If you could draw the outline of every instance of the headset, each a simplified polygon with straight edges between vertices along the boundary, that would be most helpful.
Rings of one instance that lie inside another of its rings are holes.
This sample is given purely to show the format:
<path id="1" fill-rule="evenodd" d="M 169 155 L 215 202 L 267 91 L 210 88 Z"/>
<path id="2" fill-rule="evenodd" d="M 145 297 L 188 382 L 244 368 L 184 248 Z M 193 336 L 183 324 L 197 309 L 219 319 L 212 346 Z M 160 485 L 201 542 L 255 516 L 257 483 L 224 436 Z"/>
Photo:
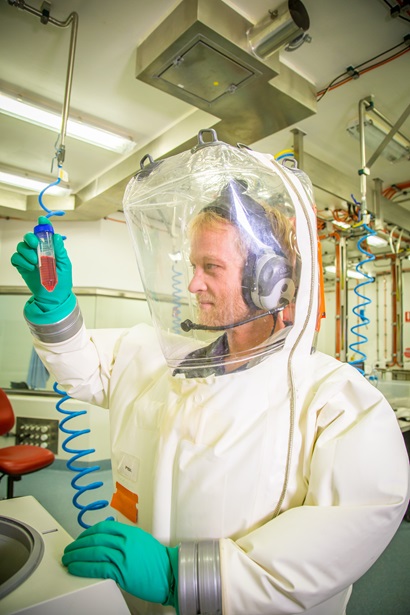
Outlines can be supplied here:
<path id="1" fill-rule="evenodd" d="M 245 181 L 233 179 L 225 186 L 220 195 L 213 203 L 205 207 L 202 211 L 213 211 L 239 228 L 243 227 L 249 231 L 250 246 L 244 267 L 242 279 L 242 292 L 245 303 L 253 310 L 258 310 L 262 309 L 270 312 L 283 309 L 292 301 L 295 294 L 295 284 L 293 278 L 293 267 L 284 254 L 278 241 L 274 236 L 272 226 L 265 209 L 245 192 L 247 185 Z"/>

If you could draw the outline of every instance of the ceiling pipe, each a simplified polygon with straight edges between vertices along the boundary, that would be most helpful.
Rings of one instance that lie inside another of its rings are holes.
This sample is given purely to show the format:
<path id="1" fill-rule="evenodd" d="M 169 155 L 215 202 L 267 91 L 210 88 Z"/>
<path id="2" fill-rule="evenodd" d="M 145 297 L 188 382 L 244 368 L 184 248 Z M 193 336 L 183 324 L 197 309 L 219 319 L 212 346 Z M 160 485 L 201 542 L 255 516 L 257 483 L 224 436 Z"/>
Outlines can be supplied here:
<path id="1" fill-rule="evenodd" d="M 373 103 L 371 97 L 367 97 L 359 101 L 359 129 L 360 151 L 360 168 L 358 172 L 360 177 L 361 207 L 361 219 L 366 225 L 369 221 L 370 217 L 367 210 L 367 178 L 370 174 L 370 170 L 366 164 L 365 133 L 365 112 Z"/>
<path id="2" fill-rule="evenodd" d="M 74 64 L 78 26 L 78 15 L 75 11 L 71 13 L 64 22 L 51 17 L 50 12 L 51 4 L 48 2 L 43 2 L 41 11 L 29 5 L 23 0 L 8 0 L 9 4 L 19 9 L 24 10 L 40 18 L 41 23 L 46 25 L 50 23 L 59 27 L 66 27 L 71 26 L 71 30 L 69 54 L 69 59 L 67 69 L 65 91 L 62 115 L 61 130 L 56 143 L 60 143 L 56 149 L 56 158 L 59 167 L 61 167 L 65 159 L 65 143 L 67 124 L 69 112 Z"/>

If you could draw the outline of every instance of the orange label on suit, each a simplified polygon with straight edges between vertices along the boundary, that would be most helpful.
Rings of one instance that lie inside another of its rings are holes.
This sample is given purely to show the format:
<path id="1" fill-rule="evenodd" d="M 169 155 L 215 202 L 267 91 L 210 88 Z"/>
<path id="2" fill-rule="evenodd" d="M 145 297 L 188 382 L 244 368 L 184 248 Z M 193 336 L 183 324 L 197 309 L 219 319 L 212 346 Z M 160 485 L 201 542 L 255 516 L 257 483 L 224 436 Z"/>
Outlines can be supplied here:
<path id="1" fill-rule="evenodd" d="M 137 506 L 138 502 L 138 495 L 132 492 L 126 488 L 118 482 L 116 482 L 116 491 L 113 495 L 110 505 L 113 508 L 117 510 L 133 523 L 137 523 L 138 517 L 138 510 Z"/>

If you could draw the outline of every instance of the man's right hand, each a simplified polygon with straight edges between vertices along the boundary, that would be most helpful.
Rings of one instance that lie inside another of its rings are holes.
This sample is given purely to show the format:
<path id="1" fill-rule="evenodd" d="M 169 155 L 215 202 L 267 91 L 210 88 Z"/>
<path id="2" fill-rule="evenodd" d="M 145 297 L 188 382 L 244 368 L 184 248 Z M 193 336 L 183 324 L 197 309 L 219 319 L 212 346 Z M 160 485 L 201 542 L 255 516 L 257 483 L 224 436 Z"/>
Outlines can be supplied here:
<path id="1" fill-rule="evenodd" d="M 41 312 L 48 312 L 60 307 L 65 303 L 72 293 L 72 266 L 60 234 L 53 234 L 57 273 L 58 281 L 56 287 L 50 292 L 45 289 L 41 284 L 38 266 L 38 257 L 37 253 L 38 239 L 34 233 L 30 232 L 25 235 L 23 241 L 18 244 L 16 252 L 12 255 L 11 260 L 12 265 L 16 267 L 28 287 L 33 295 L 33 301 Z M 48 218 L 41 216 L 38 221 L 39 224 L 51 224 Z"/>

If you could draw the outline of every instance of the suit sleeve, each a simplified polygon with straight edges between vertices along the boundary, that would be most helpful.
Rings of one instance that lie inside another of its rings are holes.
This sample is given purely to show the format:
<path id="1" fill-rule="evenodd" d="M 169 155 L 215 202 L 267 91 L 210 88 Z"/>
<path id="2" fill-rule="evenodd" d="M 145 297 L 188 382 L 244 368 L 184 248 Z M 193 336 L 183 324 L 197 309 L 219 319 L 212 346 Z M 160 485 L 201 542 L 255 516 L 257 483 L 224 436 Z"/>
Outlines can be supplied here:
<path id="1" fill-rule="evenodd" d="M 118 348 L 126 331 L 119 329 L 98 330 L 88 332 L 84 326 L 71 338 L 60 343 L 48 344 L 34 338 L 34 347 L 44 364 L 62 389 L 75 399 L 104 407 L 108 407 L 111 374 Z"/>

